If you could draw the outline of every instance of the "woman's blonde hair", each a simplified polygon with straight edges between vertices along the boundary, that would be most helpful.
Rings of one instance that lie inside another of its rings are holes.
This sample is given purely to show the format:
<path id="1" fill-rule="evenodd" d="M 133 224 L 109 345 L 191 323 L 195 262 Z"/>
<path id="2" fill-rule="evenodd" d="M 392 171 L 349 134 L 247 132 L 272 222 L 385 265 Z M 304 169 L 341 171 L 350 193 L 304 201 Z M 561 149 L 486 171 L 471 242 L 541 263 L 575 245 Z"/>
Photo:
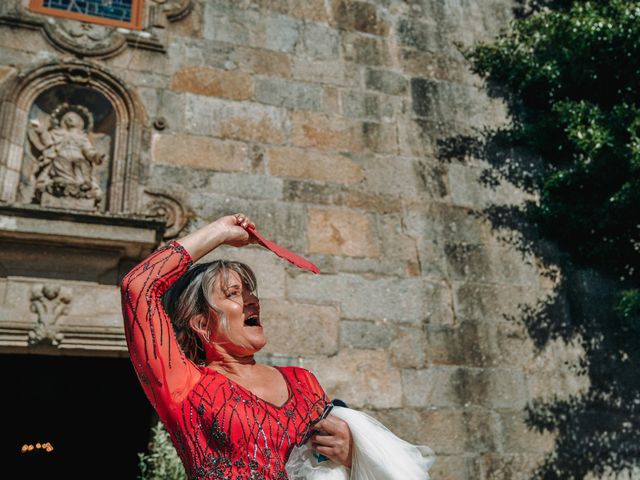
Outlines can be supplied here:
<path id="1" fill-rule="evenodd" d="M 195 363 L 202 363 L 206 360 L 201 338 L 203 327 L 195 328 L 191 320 L 198 316 L 206 320 L 208 324 L 213 325 L 211 331 L 215 332 L 220 328 L 227 330 L 228 324 L 227 319 L 223 313 L 215 304 L 213 300 L 214 285 L 219 279 L 221 288 L 225 288 L 229 284 L 229 271 L 234 271 L 239 275 L 244 287 L 255 293 L 257 289 L 257 283 L 255 275 L 249 266 L 241 262 L 225 260 L 216 260 L 212 262 L 192 265 L 185 273 L 163 296 L 163 305 L 172 323 L 176 338 L 186 356 Z"/>

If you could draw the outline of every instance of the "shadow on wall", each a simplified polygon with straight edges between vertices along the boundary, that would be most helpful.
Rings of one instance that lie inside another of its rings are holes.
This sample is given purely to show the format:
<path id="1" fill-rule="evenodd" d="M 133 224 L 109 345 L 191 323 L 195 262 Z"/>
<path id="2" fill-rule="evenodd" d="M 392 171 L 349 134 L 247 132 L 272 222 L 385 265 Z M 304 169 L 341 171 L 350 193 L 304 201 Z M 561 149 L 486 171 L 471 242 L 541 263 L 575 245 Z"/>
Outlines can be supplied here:
<path id="1" fill-rule="evenodd" d="M 610 307 L 614 303 L 612 281 L 596 272 L 575 268 L 565 254 L 539 235 L 534 225 L 526 220 L 526 205 L 518 206 L 491 205 L 478 214 L 489 222 L 497 237 L 520 251 L 524 257 L 533 254 L 542 264 L 544 272 L 558 282 L 553 294 L 534 305 L 520 305 L 520 315 L 509 320 L 523 323 L 537 350 L 542 351 L 552 340 L 561 339 L 566 343 L 578 341 L 584 349 L 585 357 L 576 374 L 586 374 L 590 381 L 590 388 L 579 396 L 567 397 L 561 393 L 551 402 L 535 401 L 527 406 L 527 425 L 531 430 L 556 433 L 556 446 L 531 478 L 538 479 L 582 479 L 588 474 L 600 475 L 606 472 L 618 472 L 637 465 L 640 454 L 640 432 L 637 428 L 637 417 L 640 410 L 640 348 L 640 332 L 628 332 Z M 534 159 L 507 146 L 500 131 L 488 131 L 476 137 L 462 136 L 446 138 L 439 142 L 439 161 L 467 163 L 471 157 L 489 164 L 479 179 L 484 187 L 494 189 L 502 182 L 507 181 L 529 192 L 533 192 L 533 178 L 539 166 Z"/>
<path id="2" fill-rule="evenodd" d="M 527 423 L 530 430 L 555 433 L 555 446 L 532 475 L 532 479 L 579 479 L 602 476 L 620 478 L 634 477 L 640 466 L 640 330 L 639 323 L 626 322 L 613 311 L 621 281 L 604 272 L 613 261 L 605 262 L 595 271 L 573 263 L 569 253 L 543 236 L 531 219 L 532 203 L 517 205 L 490 205 L 477 214 L 489 223 L 496 237 L 521 252 L 524 258 L 533 255 L 554 282 L 554 292 L 534 305 L 520 305 L 519 314 L 509 320 L 523 324 L 538 353 L 556 340 L 580 345 L 585 353 L 574 374 L 588 376 L 589 386 L 576 395 L 559 392 L 550 400 L 534 400 L 526 407 Z M 484 131 L 475 136 L 458 136 L 441 139 L 438 143 L 438 158 L 443 163 L 481 161 L 486 166 L 479 180 L 485 188 L 496 189 L 501 183 L 509 183 L 529 193 L 536 193 L 536 184 L 545 167 L 542 160 L 514 147 L 509 128 Z M 576 0 L 516 0 L 515 17 L 522 18 L 541 9 L 567 10 Z M 506 100 L 513 118 L 522 119 L 521 105 L 497 86 L 489 83 L 489 95 Z M 566 247 L 589 245 L 586 239 L 569 235 L 570 243 Z"/>

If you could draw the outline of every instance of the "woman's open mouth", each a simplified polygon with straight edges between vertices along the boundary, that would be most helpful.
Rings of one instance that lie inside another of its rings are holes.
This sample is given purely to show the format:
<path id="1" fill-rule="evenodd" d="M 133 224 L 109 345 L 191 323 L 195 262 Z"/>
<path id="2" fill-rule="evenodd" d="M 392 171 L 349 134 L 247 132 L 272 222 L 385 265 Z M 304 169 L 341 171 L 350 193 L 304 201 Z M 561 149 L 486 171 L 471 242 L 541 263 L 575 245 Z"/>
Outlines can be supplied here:
<path id="1" fill-rule="evenodd" d="M 259 316 L 257 315 L 253 315 L 249 317 L 244 321 L 245 326 L 255 327 L 256 326 L 261 326 Z"/>

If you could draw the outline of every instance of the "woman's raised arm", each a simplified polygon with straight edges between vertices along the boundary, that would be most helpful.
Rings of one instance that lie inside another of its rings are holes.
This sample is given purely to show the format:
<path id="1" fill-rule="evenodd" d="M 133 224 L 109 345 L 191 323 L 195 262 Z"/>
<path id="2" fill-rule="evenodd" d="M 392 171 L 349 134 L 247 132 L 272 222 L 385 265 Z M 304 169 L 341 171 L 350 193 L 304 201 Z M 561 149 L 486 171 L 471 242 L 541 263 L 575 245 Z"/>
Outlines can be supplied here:
<path id="1" fill-rule="evenodd" d="M 223 217 L 178 240 L 160 248 L 131 270 L 124 278 L 121 285 L 125 335 L 131 359 L 135 370 L 148 398 L 161 417 L 165 420 L 169 409 L 181 402 L 199 380 L 201 374 L 193 363 L 187 359 L 178 344 L 169 318 L 162 305 L 162 295 L 184 274 L 191 264 L 222 244 L 242 246 L 253 242 L 243 226 L 254 225 L 242 214 Z"/>

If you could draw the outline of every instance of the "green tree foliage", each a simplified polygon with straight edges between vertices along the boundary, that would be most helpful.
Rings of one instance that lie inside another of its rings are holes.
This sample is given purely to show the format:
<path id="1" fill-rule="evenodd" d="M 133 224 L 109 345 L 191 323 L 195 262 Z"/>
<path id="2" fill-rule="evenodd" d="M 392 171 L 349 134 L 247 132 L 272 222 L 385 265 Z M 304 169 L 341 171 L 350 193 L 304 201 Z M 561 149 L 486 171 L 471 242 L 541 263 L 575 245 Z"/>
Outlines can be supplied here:
<path id="1" fill-rule="evenodd" d="M 445 139 L 442 160 L 461 159 L 469 152 L 493 165 L 483 181 L 490 187 L 499 175 L 538 194 L 524 208 L 492 206 L 484 212 L 496 230 L 505 228 L 522 234 L 522 250 L 532 250 L 541 261 L 560 264 L 563 274 L 554 294 L 533 306 L 523 305 L 520 319 L 535 345 L 542 348 L 555 338 L 578 342 L 585 353 L 576 371 L 588 378 L 589 388 L 569 397 L 562 391 L 555 399 L 532 402 L 527 409 L 527 424 L 531 429 L 555 433 L 555 446 L 535 472 L 533 478 L 567 480 L 634 471 L 640 466 L 640 198 L 640 0 L 523 0 L 511 28 L 493 42 L 476 45 L 465 51 L 474 71 L 487 79 L 491 92 L 506 99 L 513 121 L 509 127 L 484 133 L 483 137 Z"/>
<path id="2" fill-rule="evenodd" d="M 535 178 L 540 200 L 529 208 L 529 218 L 540 226 L 545 236 L 558 242 L 577 264 L 597 269 L 620 280 L 621 302 L 617 310 L 630 327 L 639 321 L 640 309 L 640 120 L 640 2 L 629 0 L 554 2 L 556 8 L 538 7 L 536 12 L 514 22 L 511 30 L 499 37 L 495 43 L 477 45 L 466 53 L 476 71 L 499 88 L 510 104 L 514 120 L 513 128 L 501 134 L 511 143 L 538 154 L 544 161 L 543 172 Z"/>
<path id="3" fill-rule="evenodd" d="M 138 453 L 140 473 L 139 480 L 187 480 L 185 471 L 181 461 L 173 445 L 169 435 L 160 421 L 152 430 L 152 437 L 149 447 L 148 453 Z"/>

